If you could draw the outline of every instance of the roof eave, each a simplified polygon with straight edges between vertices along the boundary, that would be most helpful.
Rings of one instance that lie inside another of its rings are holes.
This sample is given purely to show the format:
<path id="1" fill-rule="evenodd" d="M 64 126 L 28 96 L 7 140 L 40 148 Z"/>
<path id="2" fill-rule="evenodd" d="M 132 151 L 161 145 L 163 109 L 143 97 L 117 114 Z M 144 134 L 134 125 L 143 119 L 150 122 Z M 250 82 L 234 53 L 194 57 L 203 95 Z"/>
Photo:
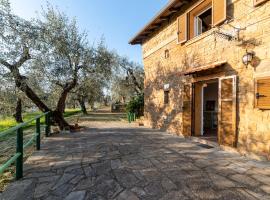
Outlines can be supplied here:
<path id="1" fill-rule="evenodd" d="M 170 0 L 172 1 L 168 2 L 166 6 L 159 12 L 158 13 L 153 19 L 138 32 L 129 42 L 129 44 L 134 45 L 138 44 L 142 44 L 143 40 L 141 37 L 144 35 L 145 35 L 145 31 L 152 27 L 150 26 L 156 25 L 154 24 L 158 22 L 156 21 L 162 17 L 166 17 L 166 16 L 163 15 L 167 14 L 165 13 L 169 11 L 167 17 L 170 16 L 170 15 L 175 13 L 175 11 L 173 10 L 170 11 L 171 7 L 172 9 L 177 3 L 181 3 L 181 4 L 180 8 L 183 4 L 188 3 L 188 0 Z M 161 22 L 157 23 L 160 24 Z M 153 30 L 155 30 L 154 28 Z M 158 26 L 157 27 L 158 29 Z"/>

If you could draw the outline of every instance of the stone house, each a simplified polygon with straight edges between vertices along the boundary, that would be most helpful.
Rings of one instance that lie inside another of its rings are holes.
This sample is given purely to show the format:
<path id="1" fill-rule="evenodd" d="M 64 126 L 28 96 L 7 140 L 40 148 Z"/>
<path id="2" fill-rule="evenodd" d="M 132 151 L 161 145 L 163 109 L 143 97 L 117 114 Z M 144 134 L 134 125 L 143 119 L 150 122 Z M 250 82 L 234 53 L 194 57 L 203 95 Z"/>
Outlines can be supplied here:
<path id="1" fill-rule="evenodd" d="M 270 1 L 264 0 L 171 0 L 129 43 L 133 45 L 142 44 L 143 58 L 145 73 L 145 124 L 154 128 L 164 129 L 170 132 L 186 136 L 197 137 L 213 141 L 224 147 L 232 147 L 242 153 L 259 158 L 270 158 Z"/>

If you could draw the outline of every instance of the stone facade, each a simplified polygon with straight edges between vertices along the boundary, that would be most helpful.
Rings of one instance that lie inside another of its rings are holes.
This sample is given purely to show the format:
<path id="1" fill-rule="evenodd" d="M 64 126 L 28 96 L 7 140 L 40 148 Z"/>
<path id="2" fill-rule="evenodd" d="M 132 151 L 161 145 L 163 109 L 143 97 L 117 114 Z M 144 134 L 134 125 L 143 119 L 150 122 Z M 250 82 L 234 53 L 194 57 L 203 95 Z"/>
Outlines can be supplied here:
<path id="1" fill-rule="evenodd" d="M 189 76 L 178 75 L 187 69 L 223 60 L 227 61 L 226 65 L 223 69 L 224 75 L 237 75 L 238 79 L 237 90 L 237 99 L 238 103 L 237 118 L 237 132 L 238 136 L 237 149 L 241 152 L 260 157 L 270 158 L 270 111 L 257 109 L 254 105 L 255 99 L 255 86 L 254 81 L 256 77 L 270 76 L 270 1 L 256 7 L 253 6 L 253 0 L 230 0 L 227 6 L 227 15 L 231 19 L 228 24 L 223 24 L 192 39 L 183 44 L 177 44 L 177 17 L 181 15 L 186 8 L 173 16 L 167 23 L 163 25 L 146 40 L 142 43 L 144 65 L 145 69 L 145 115 L 146 125 L 156 128 L 164 129 L 170 132 L 182 135 L 183 125 L 182 117 L 183 113 L 183 84 L 191 81 Z M 220 36 L 217 31 L 226 31 L 232 34 L 236 33 L 233 26 L 243 28 L 239 33 L 239 39 L 230 41 Z M 255 52 L 255 62 L 247 67 L 242 62 L 242 58 L 248 49 Z M 170 84 L 170 100 L 169 104 L 164 104 L 163 99 L 163 88 L 164 84 Z M 169 50 L 169 57 L 165 58 L 165 50 Z M 192 6 L 192 4 L 187 4 L 187 8 Z M 193 1 L 194 4 L 199 1 Z"/>

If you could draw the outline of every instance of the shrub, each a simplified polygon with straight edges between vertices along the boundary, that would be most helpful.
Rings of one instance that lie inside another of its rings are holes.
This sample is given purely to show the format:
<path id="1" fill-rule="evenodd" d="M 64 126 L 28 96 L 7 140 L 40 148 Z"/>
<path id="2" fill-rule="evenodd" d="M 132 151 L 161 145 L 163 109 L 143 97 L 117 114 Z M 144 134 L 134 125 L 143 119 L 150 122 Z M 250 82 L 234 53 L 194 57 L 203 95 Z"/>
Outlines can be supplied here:
<path id="1" fill-rule="evenodd" d="M 131 101 L 127 104 L 126 111 L 129 112 L 136 113 L 136 116 L 141 117 L 139 116 L 143 116 L 144 108 L 144 95 L 142 94 L 140 95 L 139 95 L 135 97 L 133 97 Z"/>

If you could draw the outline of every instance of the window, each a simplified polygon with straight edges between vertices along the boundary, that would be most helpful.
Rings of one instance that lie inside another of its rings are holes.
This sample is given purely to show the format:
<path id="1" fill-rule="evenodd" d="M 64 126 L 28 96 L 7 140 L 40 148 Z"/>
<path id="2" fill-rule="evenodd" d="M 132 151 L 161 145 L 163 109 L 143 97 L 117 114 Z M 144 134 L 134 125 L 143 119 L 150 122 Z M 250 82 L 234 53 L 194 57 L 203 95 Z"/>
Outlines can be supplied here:
<path id="1" fill-rule="evenodd" d="M 197 4 L 185 13 L 184 13 L 180 16 L 179 17 L 177 21 L 178 27 L 177 33 L 178 35 L 178 44 L 182 44 L 196 36 L 197 36 L 209 30 L 213 27 L 218 25 L 222 23 L 226 20 L 227 12 L 227 0 L 202 0 Z"/>
<path id="2" fill-rule="evenodd" d="M 195 22 L 194 26 L 195 32 L 195 36 L 197 36 L 211 29 L 212 27 L 212 8 L 210 8 L 212 7 L 208 8 L 204 11 L 195 17 L 195 21 L 193 22 Z"/>
<path id="3" fill-rule="evenodd" d="M 164 91 L 164 104 L 168 104 L 169 102 L 169 91 Z"/>
<path id="4" fill-rule="evenodd" d="M 257 78 L 255 81 L 255 107 L 261 109 L 270 109 L 270 77 L 265 77 L 263 78 Z"/>
<path id="5" fill-rule="evenodd" d="M 169 52 L 169 51 L 170 50 L 166 49 L 164 55 L 165 53 L 165 59 L 168 59 L 170 55 Z"/>

